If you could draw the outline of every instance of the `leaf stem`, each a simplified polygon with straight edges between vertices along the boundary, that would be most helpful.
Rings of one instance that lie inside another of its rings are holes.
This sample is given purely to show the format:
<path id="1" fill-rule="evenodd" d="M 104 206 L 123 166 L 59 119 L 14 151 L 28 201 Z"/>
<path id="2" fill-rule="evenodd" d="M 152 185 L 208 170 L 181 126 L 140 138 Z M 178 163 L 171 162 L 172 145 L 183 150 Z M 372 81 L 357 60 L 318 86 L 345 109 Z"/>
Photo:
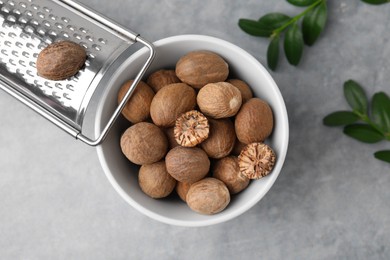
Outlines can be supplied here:
<path id="1" fill-rule="evenodd" d="M 289 26 L 294 23 L 296 22 L 307 13 L 314 8 L 320 4 L 327 1 L 328 0 L 318 0 L 305 9 L 303 12 L 293 17 L 288 21 L 278 28 L 274 30 L 271 36 L 272 37 L 278 35 Z"/>
<path id="2" fill-rule="evenodd" d="M 390 133 L 387 133 L 385 132 L 374 124 L 370 119 L 367 114 L 363 114 L 356 111 L 353 111 L 355 114 L 359 116 L 360 120 L 368 124 L 384 136 L 386 140 L 390 141 Z"/>

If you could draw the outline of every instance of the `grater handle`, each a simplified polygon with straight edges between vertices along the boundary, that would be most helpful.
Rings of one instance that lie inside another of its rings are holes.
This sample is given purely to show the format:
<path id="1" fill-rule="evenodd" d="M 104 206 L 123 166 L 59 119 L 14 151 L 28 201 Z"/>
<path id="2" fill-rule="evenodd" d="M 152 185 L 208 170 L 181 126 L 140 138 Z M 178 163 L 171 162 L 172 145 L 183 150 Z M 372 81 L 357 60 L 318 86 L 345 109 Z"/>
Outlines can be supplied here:
<path id="1" fill-rule="evenodd" d="M 105 138 L 123 109 L 133 93 L 137 85 L 147 70 L 150 66 L 154 58 L 156 53 L 153 45 L 141 37 L 137 35 L 136 41 L 146 46 L 149 50 L 149 55 L 146 61 L 143 66 L 134 79 L 134 81 L 127 92 L 122 100 L 118 105 L 113 114 L 110 118 L 100 134 L 97 138 L 93 140 L 84 135 L 80 132 L 74 136 L 78 139 L 89 145 L 94 146 L 99 145 Z"/>

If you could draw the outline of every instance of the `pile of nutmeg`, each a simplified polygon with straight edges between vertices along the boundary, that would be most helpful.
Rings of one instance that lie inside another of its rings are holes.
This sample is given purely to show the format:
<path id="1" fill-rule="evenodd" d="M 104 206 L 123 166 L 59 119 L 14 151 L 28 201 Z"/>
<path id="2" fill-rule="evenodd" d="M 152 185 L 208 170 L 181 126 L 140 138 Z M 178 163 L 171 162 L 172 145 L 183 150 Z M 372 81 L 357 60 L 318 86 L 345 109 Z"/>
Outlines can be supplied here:
<path id="1" fill-rule="evenodd" d="M 241 79 L 229 79 L 229 67 L 226 61 L 218 54 L 208 51 L 193 51 L 180 58 L 174 70 L 159 70 L 152 73 L 145 82 L 140 82 L 122 112 L 123 116 L 133 124 L 121 135 L 120 144 L 123 153 L 131 163 L 140 165 L 138 179 L 140 187 L 145 194 L 156 199 L 168 196 L 175 190 L 179 196 L 193 210 L 202 214 L 215 214 L 226 208 L 230 201 L 231 195 L 237 194 L 248 186 L 251 179 L 258 179 L 269 174 L 275 163 L 275 153 L 264 141 L 272 132 L 274 123 L 272 110 L 265 100 L 254 97 L 251 88 Z M 118 94 L 118 103 L 122 100 L 134 80 L 129 80 L 121 88 Z"/>

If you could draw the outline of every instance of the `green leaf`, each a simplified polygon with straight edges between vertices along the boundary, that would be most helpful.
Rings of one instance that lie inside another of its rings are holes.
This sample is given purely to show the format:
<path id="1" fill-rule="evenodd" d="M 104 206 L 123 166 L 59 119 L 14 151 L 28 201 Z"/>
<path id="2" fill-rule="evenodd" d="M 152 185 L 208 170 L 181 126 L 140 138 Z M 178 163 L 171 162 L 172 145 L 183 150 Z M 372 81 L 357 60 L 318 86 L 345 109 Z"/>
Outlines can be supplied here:
<path id="1" fill-rule="evenodd" d="M 312 4 L 318 0 L 286 0 L 291 4 L 292 4 L 296 6 L 308 6 Z"/>
<path id="2" fill-rule="evenodd" d="M 388 3 L 390 2 L 390 0 L 362 0 L 362 1 L 367 3 L 369 4 L 378 5 Z"/>
<path id="3" fill-rule="evenodd" d="M 241 29 L 245 32 L 253 36 L 267 37 L 271 36 L 273 30 L 270 28 L 259 22 L 259 21 L 247 19 L 240 19 L 238 24 Z"/>
<path id="4" fill-rule="evenodd" d="M 344 94 L 347 101 L 353 110 L 361 114 L 366 115 L 367 111 L 368 103 L 366 95 L 362 87 L 356 82 L 352 80 L 349 80 L 344 83 Z"/>
<path id="5" fill-rule="evenodd" d="M 359 120 L 359 116 L 352 112 L 348 111 L 336 111 L 326 116 L 323 120 L 324 125 L 329 126 L 339 126 L 344 125 L 351 124 Z"/>
<path id="6" fill-rule="evenodd" d="M 290 20 L 292 18 L 282 13 L 278 13 L 276 12 L 274 13 L 269 13 L 261 17 L 258 21 L 260 23 L 267 27 L 272 28 L 270 29 L 274 30 L 280 27 Z"/>
<path id="7" fill-rule="evenodd" d="M 375 125 L 384 132 L 386 133 L 390 133 L 390 98 L 384 92 L 375 93 L 372 99 L 372 112 L 371 110 L 372 119 Z"/>
<path id="8" fill-rule="evenodd" d="M 374 154 L 375 158 L 376 158 L 383 161 L 390 163 L 390 150 L 382 150 L 384 151 L 379 151 Z"/>
<path id="9" fill-rule="evenodd" d="M 281 36 L 277 35 L 272 38 L 270 43 L 268 47 L 267 54 L 267 60 L 268 66 L 271 70 L 275 70 L 277 66 L 279 58 L 279 47 L 280 37 Z"/>
<path id="10" fill-rule="evenodd" d="M 284 44 L 284 48 L 285 54 L 289 63 L 296 66 L 299 62 L 301 58 L 303 51 L 304 44 L 302 34 L 299 29 L 298 25 L 295 23 L 289 27 L 285 35 Z"/>
<path id="11" fill-rule="evenodd" d="M 384 136 L 374 128 L 372 126 L 364 124 L 352 124 L 344 127 L 344 133 L 349 136 L 353 138 L 362 142 L 369 143 L 375 143 L 380 141 L 384 139 Z"/>
<path id="12" fill-rule="evenodd" d="M 306 44 L 310 46 L 313 45 L 323 30 L 325 26 L 327 19 L 327 6 L 326 2 L 321 3 L 321 4 L 310 11 L 304 16 L 302 23 L 302 27 L 303 37 Z"/>

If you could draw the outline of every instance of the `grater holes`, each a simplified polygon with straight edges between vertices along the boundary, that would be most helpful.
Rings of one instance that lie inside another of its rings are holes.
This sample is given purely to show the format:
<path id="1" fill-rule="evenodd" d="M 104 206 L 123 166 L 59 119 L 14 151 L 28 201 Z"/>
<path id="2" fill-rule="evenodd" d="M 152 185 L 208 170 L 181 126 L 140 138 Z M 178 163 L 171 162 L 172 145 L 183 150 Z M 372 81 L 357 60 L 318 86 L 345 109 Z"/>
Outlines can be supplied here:
<path id="1" fill-rule="evenodd" d="M 34 73 L 30 70 L 26 70 L 26 74 L 30 76 L 31 77 L 35 77 Z"/>
<path id="2" fill-rule="evenodd" d="M 0 52 L 2 55 L 7 56 L 8 56 L 8 54 L 6 50 L 4 49 L 3 48 Z"/>
<path id="3" fill-rule="evenodd" d="M 27 16 L 32 17 L 33 15 L 33 13 L 29 10 L 27 10 L 24 14 Z"/>
<path id="4" fill-rule="evenodd" d="M 80 42 L 79 44 L 86 49 L 88 49 L 88 45 L 84 42 Z"/>
<path id="5" fill-rule="evenodd" d="M 11 6 L 15 6 L 15 2 L 11 0 L 7 2 L 9 3 L 8 4 Z"/>
<path id="6" fill-rule="evenodd" d="M 33 58 L 36 58 L 34 59 L 38 58 L 39 53 L 38 55 L 38 53 L 33 53 Z"/>
<path id="7" fill-rule="evenodd" d="M 49 44 L 53 43 L 53 39 L 51 37 L 47 36 L 46 35 L 43 39 L 44 42 L 48 44 Z"/>
<path id="8" fill-rule="evenodd" d="M 67 89 L 71 91 L 74 91 L 74 86 L 71 84 L 67 84 L 66 86 L 66 90 Z"/>
<path id="9" fill-rule="evenodd" d="M 36 63 L 34 61 L 30 61 L 29 64 L 30 67 L 36 68 Z"/>
<path id="10" fill-rule="evenodd" d="M 34 49 L 35 48 L 34 44 L 33 44 L 29 42 L 29 43 L 26 44 L 26 47 L 30 49 Z"/>
<path id="11" fill-rule="evenodd" d="M 86 39 L 91 42 L 95 41 L 92 39 L 94 38 L 88 35 L 87 37 L 86 35 Z"/>
<path id="12" fill-rule="evenodd" d="M 5 33 L 1 31 L 0 32 L 0 37 L 4 37 L 5 35 Z"/>
<path id="13" fill-rule="evenodd" d="M 51 9 L 47 7 L 43 7 L 43 10 L 46 12 L 50 13 L 51 11 Z"/>
<path id="14" fill-rule="evenodd" d="M 62 16 L 61 20 L 66 23 L 69 23 L 70 22 L 69 18 L 63 17 Z"/>
<path id="15" fill-rule="evenodd" d="M 48 33 L 48 34 L 53 36 L 57 36 L 57 32 L 53 30 L 50 30 Z"/>
<path id="16" fill-rule="evenodd" d="M 26 3 L 22 2 L 19 3 L 19 4 L 22 8 L 26 8 L 27 7 Z"/>
<path id="17" fill-rule="evenodd" d="M 98 42 L 105 45 L 107 42 L 105 39 L 101 38 L 100 39 L 99 37 Z"/>
<path id="18" fill-rule="evenodd" d="M 13 50 L 11 53 L 13 56 L 18 57 L 19 57 L 19 53 L 17 51 Z"/>
<path id="19" fill-rule="evenodd" d="M 87 32 L 88 31 L 84 28 L 82 27 L 78 29 L 81 31 L 81 32 L 86 34 Z"/>
<path id="20" fill-rule="evenodd" d="M 41 83 L 40 85 L 40 82 L 37 80 L 32 81 L 34 82 L 34 85 L 40 88 L 42 88 L 43 87 Z M 31 76 L 35 76 L 33 74 L 31 75 L 28 73 L 33 73 L 29 70 L 27 70 L 26 73 Z"/>
<path id="21" fill-rule="evenodd" d="M 40 27 L 40 28 L 37 29 L 37 32 L 42 35 L 45 35 L 46 31 L 45 29 L 44 31 L 44 29 Z"/>
<path id="22" fill-rule="evenodd" d="M 92 47 L 94 50 L 99 51 L 101 50 L 101 46 L 97 45 L 98 44 L 93 44 Z"/>
<path id="23" fill-rule="evenodd" d="M 69 38 L 70 37 L 68 33 L 64 31 L 62 31 L 61 34 L 64 38 Z"/>
<path id="24" fill-rule="evenodd" d="M 24 60 L 19 60 L 19 62 L 18 62 L 22 67 L 26 67 L 26 64 Z"/>
<path id="25" fill-rule="evenodd" d="M 12 43 L 10 41 L 6 40 L 5 39 L 4 44 L 5 46 L 10 47 L 12 46 Z"/>
<path id="26" fill-rule="evenodd" d="M 49 27 L 51 26 L 50 22 L 49 22 L 46 20 L 44 20 L 43 23 L 44 26 Z"/>
<path id="27" fill-rule="evenodd" d="M 60 23 L 55 23 L 55 26 L 59 29 L 63 29 L 63 25 Z"/>
<path id="28" fill-rule="evenodd" d="M 44 85 L 46 85 L 44 86 L 52 89 L 53 88 L 50 83 L 51 82 L 45 81 Z"/>
<path id="29" fill-rule="evenodd" d="M 14 59 L 10 58 L 9 60 L 9 64 L 13 65 L 11 66 L 16 66 L 16 63 Z"/>
<path id="30" fill-rule="evenodd" d="M 24 31 L 31 34 L 34 32 L 34 28 L 31 26 L 27 25 L 26 27 L 25 25 Z"/>
<path id="31" fill-rule="evenodd" d="M 23 47 L 23 43 L 17 41 L 15 44 L 16 47 L 21 48 Z M 23 56 L 23 53 L 22 54 Z"/>
<path id="32" fill-rule="evenodd" d="M 50 15 L 48 16 L 51 20 L 56 21 L 57 19 L 58 18 L 54 15 L 52 14 L 48 14 Z"/>
<path id="33" fill-rule="evenodd" d="M 10 16 L 7 16 L 7 21 L 15 23 L 13 22 L 16 22 L 16 17 L 12 15 L 8 15 Z"/>
<path id="34" fill-rule="evenodd" d="M 53 91 L 52 94 L 52 96 L 56 98 L 56 99 L 60 99 L 62 97 L 58 95 L 57 91 Z"/>
<path id="35" fill-rule="evenodd" d="M 40 25 L 39 24 L 39 23 L 36 19 L 32 19 L 31 18 L 30 23 L 36 26 Z"/>
<path id="36" fill-rule="evenodd" d="M 9 32 L 8 35 L 10 38 L 16 38 L 17 35 L 13 32 Z"/>
<path id="37" fill-rule="evenodd" d="M 24 74 L 21 69 L 16 69 L 16 73 L 22 76 L 23 78 Z"/>
<path id="38" fill-rule="evenodd" d="M 83 39 L 82 38 L 81 35 L 80 35 L 76 33 L 72 36 L 79 40 Z"/>
<path id="39" fill-rule="evenodd" d="M 89 53 L 88 56 L 90 59 L 94 59 L 95 57 L 96 56 L 92 53 Z"/>
<path id="40" fill-rule="evenodd" d="M 38 12 L 37 14 L 39 18 L 40 17 L 42 19 L 46 18 L 45 17 L 45 16 L 42 12 Z"/>
<path id="41" fill-rule="evenodd" d="M 28 21 L 25 17 L 21 16 L 18 21 L 21 23 L 25 23 L 24 24 L 28 22 Z"/>
<path id="42" fill-rule="evenodd" d="M 9 13 L 10 12 L 10 8 L 9 10 L 6 6 L 3 6 L 0 10 L 5 13 Z"/>
<path id="43" fill-rule="evenodd" d="M 72 25 L 68 25 L 67 28 L 68 29 L 72 31 L 76 30 L 75 29 Z"/>
<path id="44" fill-rule="evenodd" d="M 61 90 L 63 90 L 63 87 L 61 83 L 55 83 L 55 87 Z"/>
<path id="45" fill-rule="evenodd" d="M 21 13 L 18 9 L 14 9 L 13 12 L 14 13 L 17 15 L 21 15 Z"/>
<path id="46" fill-rule="evenodd" d="M 72 100 L 71 99 L 68 93 L 63 93 L 63 97 L 68 100 Z"/>
<path id="47" fill-rule="evenodd" d="M 39 6 L 35 4 L 31 4 L 31 8 L 35 9 L 33 10 L 38 10 L 39 8 Z M 31 1 L 30 0 L 30 2 L 31 2 Z"/>
<path id="48" fill-rule="evenodd" d="M 30 54 L 28 52 L 24 51 L 23 50 L 22 55 L 23 57 L 28 58 L 30 57 Z M 32 62 L 28 63 L 31 65 Z"/>

